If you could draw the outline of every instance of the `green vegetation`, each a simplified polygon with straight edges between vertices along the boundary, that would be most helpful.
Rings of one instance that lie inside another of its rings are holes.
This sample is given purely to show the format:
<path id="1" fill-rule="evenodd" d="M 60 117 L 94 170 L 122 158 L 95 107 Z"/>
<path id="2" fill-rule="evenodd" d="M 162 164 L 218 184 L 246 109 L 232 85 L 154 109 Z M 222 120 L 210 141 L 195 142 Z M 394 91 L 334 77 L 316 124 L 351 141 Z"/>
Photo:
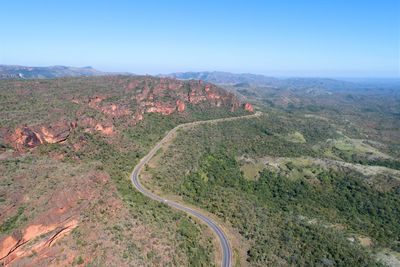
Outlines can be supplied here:
<path id="1" fill-rule="evenodd" d="M 243 164 L 241 164 L 240 168 L 243 173 L 243 176 L 248 180 L 253 180 L 258 179 L 259 173 L 261 171 L 265 168 L 265 165 L 263 163 L 259 162 L 253 163 L 255 162 L 246 162 Z"/>
<path id="2" fill-rule="evenodd" d="M 72 267 L 73 266 L 81 265 L 85 262 L 81 255 L 76 257 L 75 257 L 72 263 Z"/>
<path id="3" fill-rule="evenodd" d="M 179 134 L 175 141 L 158 159 L 156 168 L 148 170 L 153 176 L 148 186 L 159 187 L 164 191 L 181 195 L 184 199 L 217 215 L 222 221 L 229 222 L 251 245 L 247 253 L 247 261 L 253 266 L 280 265 L 305 265 L 372 266 L 379 265 L 366 248 L 357 243 L 350 243 L 347 238 L 353 234 L 371 237 L 375 247 L 386 247 L 399 251 L 398 238 L 400 234 L 398 227 L 400 202 L 398 184 L 385 191 L 377 191 L 373 185 L 367 183 L 363 174 L 346 169 L 313 166 L 306 160 L 278 161 L 279 171 L 274 168 L 263 168 L 264 164 L 256 159 L 268 156 L 292 158 L 301 156 L 324 157 L 326 140 L 340 138 L 340 134 L 325 121 L 315 122 L 314 118 L 306 119 L 293 115 L 280 115 L 271 113 L 258 119 L 227 122 L 211 125 L 203 125 Z M 286 138 L 296 132 L 301 132 L 307 142 L 293 142 Z"/>
<path id="4" fill-rule="evenodd" d="M 306 143 L 306 139 L 304 137 L 300 132 L 297 131 L 288 135 L 288 141 L 296 143 Z"/>
<path id="5" fill-rule="evenodd" d="M 41 218 L 40 223 L 48 223 L 42 214 L 50 210 L 52 195 L 57 196 L 67 188 L 67 194 L 76 187 L 79 194 L 100 194 L 97 198 L 89 201 L 80 197 L 77 205 L 66 206 L 79 221 L 78 230 L 73 230 L 71 243 L 60 246 L 77 247 L 79 252 L 74 264 L 81 264 L 84 259 L 93 259 L 92 265 L 103 265 L 113 259 L 112 264 L 130 266 L 134 264 L 141 266 L 213 266 L 215 256 L 210 234 L 204 234 L 204 227 L 183 213 L 149 199 L 134 189 L 129 178 L 134 165 L 170 130 L 181 123 L 249 114 L 241 109 L 231 113 L 231 95 L 225 95 L 227 102 L 218 107 L 208 101 L 193 105 L 186 100 L 185 111 L 166 115 L 145 112 L 143 120 L 134 120 L 140 105 L 149 100 L 175 105 L 179 93 L 186 95 L 199 83 L 184 82 L 182 89 L 178 81 L 170 87 L 158 78 L 113 76 L 109 77 L 66 78 L 50 80 L 12 80 L 0 82 L 0 208 L 24 204 L 26 216 L 23 209 L 7 213 L 8 218 L 1 222 L 1 239 L 16 229 L 22 230 L 33 222 L 25 220 Z M 18 127 L 26 125 L 36 131 L 43 126 L 49 128 L 64 119 L 72 128 L 65 142 L 53 144 L 42 144 L 32 149 L 27 148 L 19 156 L 6 138 Z M 94 129 L 96 124 L 113 125 L 113 135 L 106 135 Z M 114 107 L 129 109 L 129 115 L 110 114 L 103 111 Z M 97 97 L 104 98 L 98 106 L 90 102 Z M 136 100 L 141 93 L 147 97 L 140 103 Z M 93 233 L 102 237 L 90 240 Z M 141 228 L 140 234 L 134 231 Z M 65 196 L 65 202 L 71 197 Z"/>
<path id="6" fill-rule="evenodd" d="M 192 220 L 187 219 L 186 215 L 172 210 L 164 204 L 158 203 L 144 196 L 135 189 L 128 178 L 133 167 L 138 161 L 147 151 L 144 147 L 149 147 L 162 138 L 164 133 L 174 127 L 173 120 L 168 120 L 161 116 L 151 115 L 142 123 L 141 123 L 135 132 L 128 129 L 124 139 L 133 146 L 137 146 L 138 142 L 130 143 L 133 141 L 139 141 L 144 150 L 129 150 L 122 152 L 107 142 L 107 139 L 99 134 L 84 134 L 78 137 L 71 136 L 72 140 L 83 137 L 86 143 L 85 149 L 77 154 L 60 147 L 66 156 L 65 161 L 72 161 L 74 157 L 78 156 L 83 162 L 88 162 L 96 161 L 101 162 L 100 168 L 108 173 L 116 184 L 119 193 L 122 199 L 131 210 L 133 216 L 142 220 L 145 225 L 149 224 L 160 230 L 160 234 L 174 235 L 170 237 L 178 242 L 178 248 L 185 252 L 189 266 L 210 266 L 213 261 L 213 245 L 209 238 L 202 236 L 200 226 Z M 147 255 L 148 261 L 156 265 L 159 259 L 151 250 Z M 112 230 L 121 241 L 127 242 L 126 238 L 113 229 Z M 184 264 L 180 259 L 176 259 L 176 264 Z M 129 259 L 130 254 L 124 253 L 124 258 Z M 144 135 L 144 133 L 154 131 L 152 135 Z M 128 136 L 134 132 L 135 136 Z M 138 135 L 141 139 L 137 140 Z"/>
<path id="7" fill-rule="evenodd" d="M 248 251 L 249 261 L 255 264 L 278 264 L 271 261 L 274 250 L 278 249 L 281 259 L 290 264 L 313 265 L 325 261 L 331 261 L 338 265 L 360 265 L 372 264 L 373 260 L 360 248 L 349 243 L 346 239 L 344 234 L 334 230 L 328 230 L 299 219 L 300 215 L 310 218 L 319 218 L 324 221 L 348 225 L 348 231 L 361 233 L 373 237 L 382 244 L 391 245 L 396 249 L 396 238 L 400 234 L 397 223 L 400 219 L 398 211 L 399 204 L 398 195 L 393 192 L 388 194 L 381 194 L 366 186 L 358 177 L 346 176 L 333 172 L 322 173 L 317 178 L 322 184 L 315 186 L 302 179 L 292 181 L 265 170 L 257 181 L 248 181 L 244 179 L 234 158 L 221 153 L 206 156 L 201 162 L 199 170 L 185 177 L 181 190 L 182 194 L 193 203 L 198 203 L 205 208 L 229 221 L 247 238 L 255 240 L 256 245 Z M 271 235 L 270 230 L 264 229 L 263 218 L 273 224 L 268 226 L 276 229 L 280 222 L 285 221 L 279 232 L 281 236 Z M 258 207 L 247 211 L 248 206 Z M 242 196 L 239 202 L 236 196 Z M 243 204 L 245 208 L 237 208 Z"/>
<path id="8" fill-rule="evenodd" d="M 13 230 L 18 227 L 20 223 L 27 220 L 27 218 L 23 215 L 25 208 L 26 207 L 22 206 L 17 209 L 17 213 L 11 217 L 7 218 L 5 222 L 0 226 L 0 233 L 9 233 Z"/>
<path id="9" fill-rule="evenodd" d="M 189 266 L 214 266 L 214 265 L 208 255 L 212 255 L 212 242 L 211 238 L 209 238 L 207 247 L 203 247 L 199 245 L 198 241 L 201 237 L 202 234 L 200 230 L 195 226 L 195 222 L 190 220 L 183 216 L 178 223 L 178 237 L 177 235 L 178 240 L 182 240 L 181 248 L 185 250 L 188 256 L 189 260 Z"/>
<path id="10" fill-rule="evenodd" d="M 400 170 L 400 162 L 399 160 L 389 159 L 376 159 L 372 160 L 363 158 L 356 155 L 353 155 L 349 161 L 365 165 L 371 165 L 387 167 L 393 169 L 395 169 Z"/>
<path id="11" fill-rule="evenodd" d="M 316 85 L 299 89 L 293 84 L 288 88 L 258 87 L 242 84 L 234 89 L 251 98 L 264 113 L 261 117 L 204 125 L 178 131 L 176 139 L 165 149 L 159 150 L 155 161 L 145 169 L 150 176 L 145 185 L 166 193 L 178 195 L 187 201 L 212 213 L 243 238 L 244 245 L 236 248 L 247 254 L 246 261 L 252 266 L 380 266 L 372 254 L 380 249 L 399 252 L 400 184 L 391 172 L 367 174 L 343 165 L 349 163 L 377 166 L 400 169 L 400 142 L 398 113 L 398 98 L 383 96 L 361 96 L 352 92 L 328 94 Z M 12 155 L 12 146 L 4 140 L 0 140 L 0 208 L 16 203 L 19 209 L 14 211 L 2 222 L 0 230 L 2 237 L 26 226 L 28 218 L 35 218 L 41 211 L 41 196 L 60 191 L 52 191 L 61 183 L 60 188 L 70 188 L 69 181 L 77 181 L 77 185 L 84 186 L 85 179 L 96 179 L 96 175 L 104 175 L 107 182 L 89 184 L 101 190 L 98 199 L 91 201 L 79 215 L 79 227 L 72 232 L 72 241 L 68 245 L 79 250 L 73 264 L 83 264 L 93 250 L 97 253 L 89 265 L 101 265 L 110 260 L 108 252 L 112 251 L 115 264 L 127 265 L 176 266 L 211 266 L 215 257 L 213 243 L 202 225 L 188 216 L 147 198 L 134 189 L 129 178 L 133 166 L 171 129 L 181 123 L 247 114 L 244 110 L 229 112 L 229 103 L 223 108 L 213 108 L 211 104 L 193 105 L 188 102 L 184 113 L 176 112 L 168 116 L 151 113 L 144 113 L 144 120 L 131 120 L 141 106 L 135 101 L 139 93 L 157 86 L 157 78 L 145 77 L 98 77 L 31 81 L 1 81 L 0 86 L 0 133 L 3 137 L 17 126 L 58 122 L 60 118 L 78 122 L 65 143 L 41 145 L 22 156 Z M 132 113 L 128 116 L 110 115 L 88 105 L 93 96 L 106 96 L 102 103 L 106 106 L 115 103 L 122 107 L 128 107 Z M 114 125 L 114 135 L 105 136 L 81 122 L 85 119 Z M 157 101 L 175 103 L 176 95 L 169 89 L 151 99 Z M 356 239 L 349 241 L 349 237 L 371 237 L 372 247 L 366 247 Z M 100 238 L 91 243 L 85 238 L 99 229 L 103 230 Z M 192 91 L 188 82 L 180 90 L 184 96 Z M 16 193 L 25 190 L 14 198 L 9 197 L 10 192 Z M 24 201 L 24 193 L 34 189 Z M 317 165 L 308 159 L 321 160 Z M 333 164 L 334 159 L 344 164 Z"/>

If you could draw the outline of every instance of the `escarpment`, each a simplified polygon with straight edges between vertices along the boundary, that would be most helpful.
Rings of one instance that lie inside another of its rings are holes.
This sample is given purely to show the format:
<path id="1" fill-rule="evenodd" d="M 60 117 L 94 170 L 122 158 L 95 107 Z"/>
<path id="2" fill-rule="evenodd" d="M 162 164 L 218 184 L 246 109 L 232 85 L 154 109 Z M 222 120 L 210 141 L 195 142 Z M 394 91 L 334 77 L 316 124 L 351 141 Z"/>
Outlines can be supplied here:
<path id="1" fill-rule="evenodd" d="M 90 93 L 78 91 L 68 92 L 59 92 L 63 96 L 62 101 L 70 102 L 71 108 L 63 104 L 64 108 L 56 107 L 62 115 L 58 117 L 51 114 L 53 118 L 49 121 L 44 117 L 42 123 L 32 123 L 28 120 L 14 128 L 7 128 L 6 133 L 3 137 L 4 142 L 21 152 L 31 149 L 43 144 L 52 144 L 65 142 L 76 128 L 82 129 L 86 133 L 97 133 L 110 137 L 118 135 L 118 128 L 115 124 L 122 124 L 126 123 L 131 127 L 146 119 L 146 114 L 159 114 L 163 116 L 170 116 L 174 114 L 190 114 L 191 110 L 197 106 L 209 109 L 224 109 L 229 112 L 235 112 L 239 110 L 254 112 L 253 108 L 250 103 L 243 104 L 239 102 L 235 95 L 215 85 L 201 81 L 193 80 L 186 81 L 168 78 L 159 78 L 148 76 L 130 77 L 116 76 L 92 78 L 91 82 L 95 84 Z M 30 81 L 26 83 L 32 90 L 45 91 L 37 82 Z M 53 81 L 62 90 L 62 80 Z M 112 90 L 103 90 L 105 86 L 116 87 Z M 76 109 L 74 113 L 66 115 L 72 108 Z M 22 94 L 27 93 L 20 89 Z"/>

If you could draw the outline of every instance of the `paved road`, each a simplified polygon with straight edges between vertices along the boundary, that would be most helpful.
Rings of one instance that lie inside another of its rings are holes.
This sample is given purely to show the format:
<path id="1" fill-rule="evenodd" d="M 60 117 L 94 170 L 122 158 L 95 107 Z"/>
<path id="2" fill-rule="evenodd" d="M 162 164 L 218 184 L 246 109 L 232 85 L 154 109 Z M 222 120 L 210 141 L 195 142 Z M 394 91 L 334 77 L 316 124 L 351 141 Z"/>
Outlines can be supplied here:
<path id="1" fill-rule="evenodd" d="M 208 123 L 216 123 L 224 121 L 229 121 L 247 118 L 254 118 L 262 114 L 258 112 L 255 114 L 237 117 L 226 118 L 188 123 L 182 124 L 177 126 L 168 132 L 164 138 L 152 148 L 148 154 L 144 157 L 141 160 L 135 167 L 131 175 L 131 180 L 136 189 L 146 196 L 152 199 L 166 204 L 172 207 L 185 212 L 199 219 L 207 224 L 218 237 L 220 242 L 223 254 L 222 262 L 221 267 L 232 267 L 232 249 L 230 245 L 229 241 L 226 235 L 221 228 L 213 220 L 193 209 L 178 203 L 161 197 L 151 192 L 142 186 L 139 179 L 139 175 L 142 169 L 150 160 L 163 144 L 170 140 L 178 129 L 189 128 L 187 127 Z"/>

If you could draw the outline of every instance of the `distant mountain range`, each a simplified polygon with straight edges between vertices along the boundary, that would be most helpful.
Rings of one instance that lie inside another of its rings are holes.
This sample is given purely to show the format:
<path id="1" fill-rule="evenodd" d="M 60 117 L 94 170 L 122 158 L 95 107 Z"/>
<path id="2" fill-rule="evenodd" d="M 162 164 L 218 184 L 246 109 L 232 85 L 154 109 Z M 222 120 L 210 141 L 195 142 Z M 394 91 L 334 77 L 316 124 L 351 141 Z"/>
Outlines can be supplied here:
<path id="1" fill-rule="evenodd" d="M 38 67 L 32 67 L 12 65 L 0 65 L 0 79 L 12 79 L 16 78 L 27 79 L 43 79 L 65 77 L 70 77 L 93 76 L 97 76 L 113 74 L 129 74 L 127 73 L 113 73 L 103 72 L 95 69 L 91 67 L 80 67 L 60 66 Z"/>
<path id="2" fill-rule="evenodd" d="M 162 76 L 166 76 L 175 78 L 180 79 L 191 79 L 202 80 L 213 83 L 220 84 L 235 84 L 246 83 L 255 85 L 268 84 L 273 83 L 279 80 L 279 79 L 262 75 L 243 73 L 239 74 L 227 72 L 212 71 L 214 72 L 183 72 L 167 74 Z"/>
<path id="3" fill-rule="evenodd" d="M 368 79 L 361 79 L 354 81 L 326 78 L 278 78 L 261 75 L 242 73 L 238 74 L 226 72 L 206 72 L 184 72 L 174 73 L 158 76 L 169 77 L 186 80 L 189 79 L 202 80 L 221 85 L 227 85 L 234 88 L 257 87 L 266 87 L 278 89 L 301 91 L 316 91 L 328 93 L 333 91 L 340 92 L 338 91 L 348 92 L 346 91 L 362 90 L 367 93 L 374 93 L 381 90 L 390 91 L 399 91 L 400 85 L 400 79 L 380 79 L 376 80 Z"/>
<path id="4" fill-rule="evenodd" d="M 161 76 L 165 76 L 180 79 L 191 79 L 202 80 L 213 83 L 220 84 L 234 85 L 238 86 L 251 85 L 261 86 L 284 87 L 290 87 L 295 84 L 296 88 L 300 87 L 315 87 L 319 86 L 330 87 L 340 87 L 354 85 L 354 83 L 350 82 L 326 78 L 278 78 L 255 74 L 245 73 L 238 73 L 240 74 L 225 72 L 219 72 L 216 71 L 212 72 L 185 72 L 173 73 Z"/>
<path id="5" fill-rule="evenodd" d="M 278 78 L 256 74 L 244 73 L 235 73 L 216 71 L 204 71 L 202 72 L 180 72 L 168 74 L 161 74 L 156 76 L 174 78 L 184 80 L 201 80 L 215 84 L 222 85 L 227 85 L 234 88 L 258 87 L 259 88 L 265 87 L 279 89 L 301 91 L 305 90 L 309 91 L 318 92 L 347 91 L 352 90 L 362 90 L 369 93 L 376 92 L 380 90 L 399 91 L 400 83 L 400 79 L 384 80 L 374 80 L 368 79 L 352 81 L 327 78 Z M 32 67 L 12 65 L 0 65 L 0 79 L 47 79 L 65 77 L 100 76 L 107 75 L 135 75 L 127 72 L 122 73 L 106 72 L 100 71 L 90 67 L 51 66 L 47 67 Z"/>

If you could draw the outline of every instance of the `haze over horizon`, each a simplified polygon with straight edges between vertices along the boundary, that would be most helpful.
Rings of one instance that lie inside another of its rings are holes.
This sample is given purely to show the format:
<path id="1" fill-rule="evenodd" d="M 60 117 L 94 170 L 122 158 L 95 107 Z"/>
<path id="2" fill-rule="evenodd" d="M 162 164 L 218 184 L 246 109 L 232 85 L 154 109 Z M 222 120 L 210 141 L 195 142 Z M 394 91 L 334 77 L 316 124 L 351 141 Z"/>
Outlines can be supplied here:
<path id="1" fill-rule="evenodd" d="M 261 1 L 232 2 L 228 1 L 204 1 L 197 3 L 181 1 L 146 1 L 146 3 L 133 1 L 115 1 L 108 3 L 93 1 L 80 2 L 75 0 L 62 3 L 47 1 L 24 1 L 3 3 L 0 15 L 2 38 L 0 48 L 0 64 L 35 66 L 64 65 L 75 66 L 90 66 L 103 71 L 130 72 L 140 74 L 153 74 L 192 71 L 225 71 L 239 73 L 253 73 L 271 76 L 344 77 L 387 77 L 400 78 L 399 27 L 399 2 L 394 0 L 376 1 L 336 1 L 332 3 L 316 3 L 312 1 L 270 1 L 266 3 Z"/>

